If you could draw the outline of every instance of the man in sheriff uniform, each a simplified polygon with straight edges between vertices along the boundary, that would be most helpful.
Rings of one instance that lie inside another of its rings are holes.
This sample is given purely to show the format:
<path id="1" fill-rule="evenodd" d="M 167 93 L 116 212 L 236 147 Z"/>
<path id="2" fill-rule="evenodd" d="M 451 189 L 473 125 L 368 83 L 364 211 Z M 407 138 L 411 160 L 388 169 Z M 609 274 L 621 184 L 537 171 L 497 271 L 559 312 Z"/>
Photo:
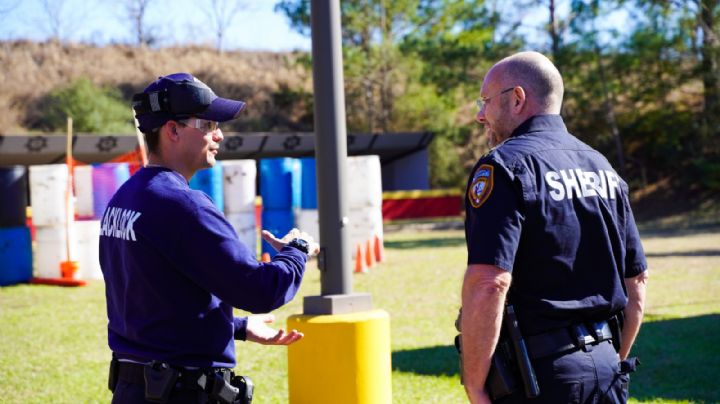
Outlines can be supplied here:
<path id="1" fill-rule="evenodd" d="M 484 125 L 491 151 L 477 162 L 468 181 L 466 200 L 466 233 L 468 264 L 462 288 L 461 338 L 464 386 L 472 403 L 490 402 L 486 384 L 492 357 L 499 340 L 505 304 L 512 304 L 539 389 L 539 397 L 528 399 L 522 383 L 510 394 L 493 398 L 493 402 L 571 403 L 576 402 L 614 403 L 627 401 L 628 373 L 634 369 L 635 360 L 626 360 L 641 325 L 647 276 L 647 265 L 630 206 L 627 186 L 602 155 L 568 133 L 560 114 L 564 88 L 561 76 L 550 60 L 537 52 L 522 52 L 501 60 L 489 70 L 482 84 L 476 120 Z M 624 327 L 613 336 L 608 323 L 624 312 Z"/>
<path id="2" fill-rule="evenodd" d="M 247 378 L 236 376 L 231 372 L 236 363 L 234 339 L 247 340 L 264 344 L 287 345 L 303 337 L 295 329 L 290 332 L 272 330 L 267 324 L 273 320 L 271 315 L 243 317 L 233 317 L 233 307 L 256 313 L 267 313 L 292 300 L 300 285 L 308 257 L 320 249 L 311 237 L 295 229 L 281 239 L 263 231 L 263 238 L 279 251 L 270 263 L 258 263 L 255 252 L 240 242 L 234 230 L 206 194 L 189 188 L 188 182 L 197 170 L 213 166 L 223 135 L 217 123 L 234 119 L 245 106 L 243 102 L 218 97 L 210 88 L 189 74 L 178 73 L 159 78 L 132 99 L 140 130 L 145 134 L 149 152 L 149 164 L 130 178 L 111 199 L 102 219 L 100 243 L 100 261 L 105 281 L 108 319 L 108 343 L 113 353 L 109 387 L 113 392 L 113 403 L 175 402 L 190 403 L 239 403 L 251 400 L 252 386 Z"/>

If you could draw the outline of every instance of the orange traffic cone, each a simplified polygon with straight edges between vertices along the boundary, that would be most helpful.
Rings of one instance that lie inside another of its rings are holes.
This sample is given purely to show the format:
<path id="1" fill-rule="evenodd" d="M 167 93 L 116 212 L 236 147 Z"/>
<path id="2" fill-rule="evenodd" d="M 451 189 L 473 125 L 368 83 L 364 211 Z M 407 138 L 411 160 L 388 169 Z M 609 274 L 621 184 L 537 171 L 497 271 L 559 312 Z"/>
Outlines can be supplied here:
<path id="1" fill-rule="evenodd" d="M 367 268 L 366 263 L 363 257 L 362 250 L 362 249 L 359 243 L 356 247 L 355 266 L 355 273 L 365 273 L 367 272 Z"/>
<path id="2" fill-rule="evenodd" d="M 384 260 L 384 248 L 382 240 L 376 235 L 374 237 L 374 246 L 375 260 L 378 262 L 383 262 Z"/>
<path id="3" fill-rule="evenodd" d="M 266 252 L 262 254 L 261 258 L 261 262 L 262 262 L 266 263 L 271 261 L 270 253 Z"/>
<path id="4" fill-rule="evenodd" d="M 372 243 L 372 240 L 368 239 L 366 243 L 366 255 L 365 253 L 366 263 L 368 267 L 368 268 L 372 268 L 375 264 L 375 260 Z"/>

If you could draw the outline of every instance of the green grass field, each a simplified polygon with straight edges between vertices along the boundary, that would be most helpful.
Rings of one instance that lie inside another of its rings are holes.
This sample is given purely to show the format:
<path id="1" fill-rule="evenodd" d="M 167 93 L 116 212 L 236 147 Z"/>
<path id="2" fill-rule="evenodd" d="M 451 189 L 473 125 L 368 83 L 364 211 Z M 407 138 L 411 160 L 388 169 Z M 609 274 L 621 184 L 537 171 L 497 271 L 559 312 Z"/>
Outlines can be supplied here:
<path id="1" fill-rule="evenodd" d="M 631 392 L 632 402 L 681 403 L 720 403 L 720 344 L 720 228 L 693 231 L 643 232 L 651 272 L 645 322 L 633 353 L 642 359 L 642 367 L 633 377 Z M 462 231 L 405 231 L 386 235 L 386 261 L 366 274 L 354 275 L 354 291 L 371 292 L 375 307 L 386 310 L 391 315 L 393 398 L 394 403 L 462 403 L 466 401 L 459 379 L 452 339 L 455 334 L 453 323 L 460 303 L 460 289 L 466 256 Z M 0 288 L 0 403 L 54 402 L 63 403 L 109 402 L 110 395 L 106 387 L 107 367 L 110 356 L 106 343 L 106 321 L 103 282 L 94 282 L 82 289 L 24 285 Z M 256 381 L 256 403 L 287 403 L 287 377 L 286 348 L 237 343 L 238 372 L 251 376 Z M 319 294 L 319 273 L 312 262 L 297 299 L 276 313 L 281 326 L 288 315 L 301 312 L 302 296 Z"/>

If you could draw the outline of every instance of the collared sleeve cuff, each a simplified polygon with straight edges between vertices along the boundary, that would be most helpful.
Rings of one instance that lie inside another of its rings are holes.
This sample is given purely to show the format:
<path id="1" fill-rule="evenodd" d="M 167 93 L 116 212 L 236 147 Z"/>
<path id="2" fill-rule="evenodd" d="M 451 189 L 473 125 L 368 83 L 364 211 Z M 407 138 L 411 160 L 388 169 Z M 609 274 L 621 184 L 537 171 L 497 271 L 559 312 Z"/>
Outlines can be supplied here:
<path id="1" fill-rule="evenodd" d="M 248 317 L 233 317 L 234 333 L 234 340 L 246 340 L 247 334 L 247 327 Z"/>

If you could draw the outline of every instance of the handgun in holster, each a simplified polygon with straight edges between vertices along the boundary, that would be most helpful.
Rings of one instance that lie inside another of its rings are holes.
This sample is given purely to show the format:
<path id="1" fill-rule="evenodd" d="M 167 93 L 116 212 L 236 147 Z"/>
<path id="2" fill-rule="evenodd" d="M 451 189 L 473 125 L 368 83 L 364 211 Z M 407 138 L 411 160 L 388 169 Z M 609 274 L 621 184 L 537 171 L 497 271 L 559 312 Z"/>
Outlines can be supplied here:
<path id="1" fill-rule="evenodd" d="M 526 397 L 531 398 L 539 396 L 540 392 L 536 376 L 529 358 L 529 354 L 520 330 L 513 306 L 508 304 L 504 308 L 503 322 L 499 340 L 492 358 L 485 386 L 491 399 L 496 400 L 514 393 L 517 389 L 518 379 L 522 381 Z M 460 361 L 462 361 L 462 350 L 460 342 L 460 335 L 457 335 L 455 344 L 460 354 Z M 456 327 L 460 332 L 459 321 L 456 321 Z M 462 362 L 460 366 L 462 375 Z M 462 315 L 460 311 L 458 318 Z"/>
<path id="2" fill-rule="evenodd" d="M 494 400 L 504 397 L 513 393 L 517 387 L 517 366 L 515 365 L 514 356 L 508 338 L 501 336 L 491 360 L 491 364 L 486 381 L 486 389 L 490 397 Z"/>
<path id="3" fill-rule="evenodd" d="M 254 391 L 254 385 L 251 379 L 246 376 L 236 376 L 230 372 L 214 372 L 200 377 L 198 384 L 203 390 L 207 392 L 210 398 L 222 404 L 251 404 Z"/>
<path id="4" fill-rule="evenodd" d="M 510 394 L 515 391 L 516 385 L 515 369 L 508 342 L 501 340 L 493 355 L 490 369 L 486 381 L 486 387 L 492 399 L 497 399 Z M 455 337 L 454 343 L 459 355 L 459 363 L 461 379 L 461 384 L 464 384 L 462 373 L 462 349 L 461 336 L 460 334 Z"/>

